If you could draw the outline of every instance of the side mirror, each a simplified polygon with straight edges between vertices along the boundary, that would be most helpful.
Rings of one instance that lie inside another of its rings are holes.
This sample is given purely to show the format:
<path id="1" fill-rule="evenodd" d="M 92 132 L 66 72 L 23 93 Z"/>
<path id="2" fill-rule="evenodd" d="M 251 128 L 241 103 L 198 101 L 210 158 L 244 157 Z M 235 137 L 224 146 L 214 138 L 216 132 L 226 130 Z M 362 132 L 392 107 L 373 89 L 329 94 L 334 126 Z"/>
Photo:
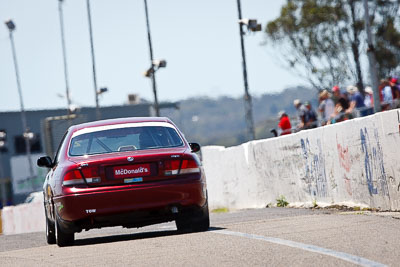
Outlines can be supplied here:
<path id="1" fill-rule="evenodd" d="M 53 163 L 50 157 L 48 156 L 44 156 L 46 157 L 40 157 L 37 161 L 37 165 L 40 167 L 44 167 L 51 168 L 53 167 Z"/>
<path id="2" fill-rule="evenodd" d="M 196 152 L 200 151 L 200 145 L 197 143 L 189 143 L 189 144 L 191 148 L 192 152 Z"/>

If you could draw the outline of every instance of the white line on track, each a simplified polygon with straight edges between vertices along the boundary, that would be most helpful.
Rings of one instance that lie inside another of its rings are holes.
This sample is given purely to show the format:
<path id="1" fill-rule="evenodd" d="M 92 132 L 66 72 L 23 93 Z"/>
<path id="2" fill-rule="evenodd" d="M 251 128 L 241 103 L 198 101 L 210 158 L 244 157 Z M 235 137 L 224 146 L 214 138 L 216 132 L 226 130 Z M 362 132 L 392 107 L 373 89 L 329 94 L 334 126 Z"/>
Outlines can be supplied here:
<path id="1" fill-rule="evenodd" d="M 361 266 L 372 267 L 382 267 L 386 265 L 353 255 L 324 248 L 312 245 L 276 238 L 272 237 L 268 237 L 244 233 L 225 230 L 215 230 L 208 233 L 214 233 L 247 238 L 252 239 L 259 240 L 281 245 L 287 246 L 304 250 L 316 253 L 322 254 L 333 257 L 356 264 Z"/>

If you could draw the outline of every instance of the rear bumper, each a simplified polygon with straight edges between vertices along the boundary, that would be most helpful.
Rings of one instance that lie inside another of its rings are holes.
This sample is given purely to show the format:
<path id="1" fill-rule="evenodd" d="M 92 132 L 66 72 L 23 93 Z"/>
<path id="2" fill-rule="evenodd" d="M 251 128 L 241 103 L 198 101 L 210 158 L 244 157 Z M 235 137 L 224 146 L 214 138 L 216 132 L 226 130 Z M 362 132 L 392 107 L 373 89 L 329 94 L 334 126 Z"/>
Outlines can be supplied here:
<path id="1" fill-rule="evenodd" d="M 176 179 L 169 181 L 158 183 L 99 188 L 95 191 L 92 187 L 86 191 L 84 189 L 80 189 L 68 195 L 54 198 L 55 207 L 57 212 L 57 216 L 62 227 L 66 230 L 77 232 L 83 229 L 87 229 L 121 225 L 127 227 L 137 227 L 174 220 L 180 216 L 188 216 L 201 210 L 206 203 L 206 185 L 203 179 L 189 179 Z M 172 213 L 172 207 L 178 208 L 178 213 Z"/>

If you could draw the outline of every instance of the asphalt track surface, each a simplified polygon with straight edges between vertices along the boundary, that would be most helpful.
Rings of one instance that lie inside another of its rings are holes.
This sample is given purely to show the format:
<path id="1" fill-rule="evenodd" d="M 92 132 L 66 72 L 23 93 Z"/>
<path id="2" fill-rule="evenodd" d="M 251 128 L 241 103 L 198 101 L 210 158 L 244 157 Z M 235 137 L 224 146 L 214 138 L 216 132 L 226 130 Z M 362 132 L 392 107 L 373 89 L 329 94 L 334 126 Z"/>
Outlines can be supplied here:
<path id="1" fill-rule="evenodd" d="M 400 266 L 400 220 L 388 214 L 359 212 L 345 213 L 337 211 L 278 208 L 263 209 L 211 214 L 211 227 L 209 231 L 198 233 L 177 233 L 174 222 L 136 229 L 125 229 L 118 227 L 92 230 L 76 234 L 75 246 L 60 248 L 55 245 L 46 245 L 44 232 L 5 236 L 0 236 L 0 266 L 151 266 L 386 266 Z"/>

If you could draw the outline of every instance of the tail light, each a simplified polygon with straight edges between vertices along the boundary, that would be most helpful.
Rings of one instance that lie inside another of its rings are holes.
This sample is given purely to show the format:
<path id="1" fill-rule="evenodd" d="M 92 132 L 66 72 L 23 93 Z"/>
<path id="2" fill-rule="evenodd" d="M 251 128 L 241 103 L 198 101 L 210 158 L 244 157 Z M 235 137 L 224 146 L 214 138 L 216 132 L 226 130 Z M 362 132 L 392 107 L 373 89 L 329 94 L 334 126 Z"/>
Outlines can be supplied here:
<path id="1" fill-rule="evenodd" d="M 100 182 L 99 172 L 97 167 L 93 167 L 91 168 L 75 169 L 70 171 L 65 174 L 63 181 L 63 185 L 67 186 L 76 185 L 80 185 L 85 184 L 85 179 L 87 184 L 88 183 L 96 183 Z"/>
<path id="2" fill-rule="evenodd" d="M 169 160 L 164 162 L 164 175 L 168 176 L 173 175 L 177 175 L 179 173 L 180 165 L 181 161 L 179 160 Z"/>
<path id="3" fill-rule="evenodd" d="M 200 172 L 200 169 L 196 161 L 192 159 L 188 160 L 187 161 L 186 159 L 182 161 L 181 169 L 180 170 L 180 174 L 198 173 Z"/>
<path id="4" fill-rule="evenodd" d="M 85 168 L 82 168 L 81 170 L 84 177 L 87 183 L 97 183 L 101 181 L 99 173 L 99 168 L 97 167 L 89 167 Z"/>
<path id="5" fill-rule="evenodd" d="M 193 159 L 186 159 L 182 160 L 168 160 L 164 162 L 164 175 L 167 176 L 178 175 L 183 174 L 198 173 L 200 172 L 200 168 L 197 162 Z"/>
<path id="6" fill-rule="evenodd" d="M 75 169 L 75 170 L 70 171 L 65 174 L 64 177 L 63 181 L 63 185 L 67 186 L 74 185 L 85 184 L 85 181 L 84 181 L 82 176 L 79 170 Z"/>

